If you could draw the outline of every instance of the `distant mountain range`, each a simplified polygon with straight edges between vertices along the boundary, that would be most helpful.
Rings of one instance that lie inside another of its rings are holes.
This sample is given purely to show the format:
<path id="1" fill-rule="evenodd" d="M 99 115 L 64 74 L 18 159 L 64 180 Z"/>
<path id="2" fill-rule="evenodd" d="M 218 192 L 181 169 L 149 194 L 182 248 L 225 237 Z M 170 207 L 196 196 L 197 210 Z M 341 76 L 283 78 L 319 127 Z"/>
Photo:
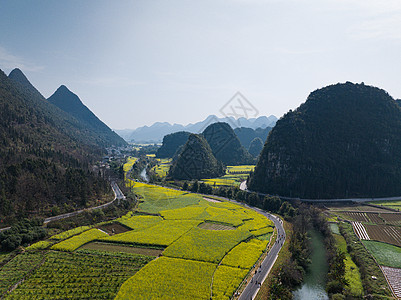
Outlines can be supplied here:
<path id="1" fill-rule="evenodd" d="M 176 124 L 171 124 L 167 122 L 157 122 L 150 126 L 143 126 L 133 130 L 132 129 L 116 130 L 114 131 L 117 133 L 128 142 L 161 142 L 165 135 L 181 131 L 185 131 L 193 133 L 201 133 L 208 125 L 219 122 L 224 122 L 229 124 L 233 129 L 243 127 L 255 129 L 259 128 L 274 127 L 274 126 L 278 118 L 271 114 L 269 117 L 263 116 L 256 118 L 249 118 L 251 119 L 241 118 L 237 119 L 230 117 L 219 118 L 214 115 L 210 115 L 205 120 L 195 123 L 186 125 Z"/>

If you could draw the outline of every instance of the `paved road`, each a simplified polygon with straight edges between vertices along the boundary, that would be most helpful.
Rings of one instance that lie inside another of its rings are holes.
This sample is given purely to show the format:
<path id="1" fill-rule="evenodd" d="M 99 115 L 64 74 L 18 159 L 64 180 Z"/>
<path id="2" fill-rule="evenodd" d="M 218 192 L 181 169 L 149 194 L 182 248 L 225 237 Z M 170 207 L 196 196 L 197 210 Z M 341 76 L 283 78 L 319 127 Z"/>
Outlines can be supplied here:
<path id="1" fill-rule="evenodd" d="M 124 195 L 121 191 L 117 183 L 113 182 L 112 181 L 111 186 L 115 195 L 114 199 L 111 201 L 102 205 L 97 206 L 84 209 L 60 215 L 47 218 L 44 220 L 44 224 L 48 223 L 52 221 L 58 220 L 74 216 L 82 213 L 86 211 L 90 211 L 92 210 L 104 208 L 110 205 L 116 201 L 117 200 L 125 199 Z"/>
<path id="2" fill-rule="evenodd" d="M 235 200 L 224 198 L 225 199 L 247 208 L 252 209 L 268 218 L 273 221 L 275 226 L 277 230 L 278 237 L 276 241 L 261 264 L 256 273 L 252 276 L 252 280 L 248 283 L 246 287 L 241 294 L 239 298 L 241 300 L 247 300 L 254 299 L 256 295 L 260 288 L 259 283 L 262 285 L 269 273 L 276 260 L 279 253 L 284 243 L 286 238 L 286 234 L 281 219 L 263 210 L 242 203 Z"/>
<path id="3" fill-rule="evenodd" d="M 56 216 L 49 217 L 44 220 L 44 224 L 46 224 L 52 221 L 58 220 L 66 218 L 80 214 L 86 211 L 90 211 L 96 209 L 104 208 L 119 200 L 124 200 L 126 199 L 124 195 L 121 191 L 117 183 L 113 182 L 111 182 L 111 186 L 115 195 L 114 199 L 111 201 L 102 205 L 97 206 L 84 209 L 68 213 Z M 12 227 L 8 227 L 0 229 L 0 232 L 3 231 L 10 229 Z"/>
<path id="4" fill-rule="evenodd" d="M 291 197 L 277 196 L 281 199 L 286 200 L 295 200 L 303 202 L 359 202 L 380 201 L 388 201 L 401 200 L 401 196 L 391 197 L 373 198 L 348 198 L 326 199 L 311 199 L 295 198 Z M 240 185 L 240 189 L 244 191 L 251 192 L 251 191 L 247 189 L 246 181 L 242 181 Z M 259 195 L 264 196 L 269 195 L 262 193 L 258 193 Z"/>
<path id="5" fill-rule="evenodd" d="M 279 218 L 264 211 L 259 209 L 247 206 L 249 208 L 253 209 L 273 221 L 276 227 L 278 236 L 277 240 L 263 261 L 260 267 L 256 271 L 251 280 L 247 285 L 245 289 L 242 293 L 239 298 L 241 300 L 245 300 L 254 299 L 256 295 L 260 288 L 259 283 L 262 285 L 269 273 L 276 260 L 279 253 L 285 241 L 286 236 L 285 231 L 283 227 L 282 222 Z"/>

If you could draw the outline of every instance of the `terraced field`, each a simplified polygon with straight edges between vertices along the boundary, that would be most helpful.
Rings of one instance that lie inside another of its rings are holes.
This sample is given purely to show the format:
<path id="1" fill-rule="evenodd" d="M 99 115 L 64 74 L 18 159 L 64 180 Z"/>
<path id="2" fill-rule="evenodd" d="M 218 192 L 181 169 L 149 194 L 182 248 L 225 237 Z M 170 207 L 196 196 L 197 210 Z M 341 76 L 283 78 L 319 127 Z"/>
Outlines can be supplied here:
<path id="1" fill-rule="evenodd" d="M 122 217 L 107 223 L 80 227 L 67 231 L 35 244 L 24 254 L 18 255 L 0 270 L 0 279 L 4 291 L 23 278 L 26 280 L 7 296 L 11 299 L 111 299 L 115 297 L 121 299 L 229 299 L 233 294 L 251 268 L 265 251 L 274 228 L 271 221 L 254 211 L 229 202 L 215 202 L 206 200 L 200 195 L 132 181 L 129 184 L 139 200 L 138 208 Z M 131 158 L 124 170 L 128 171 L 135 160 Z"/>

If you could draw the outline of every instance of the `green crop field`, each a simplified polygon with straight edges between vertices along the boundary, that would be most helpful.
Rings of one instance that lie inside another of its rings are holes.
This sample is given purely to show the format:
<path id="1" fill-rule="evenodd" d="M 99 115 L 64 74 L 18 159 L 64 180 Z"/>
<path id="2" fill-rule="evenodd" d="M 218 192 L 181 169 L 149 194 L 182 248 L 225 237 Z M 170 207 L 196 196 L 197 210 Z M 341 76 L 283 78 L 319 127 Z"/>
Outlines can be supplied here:
<path id="1" fill-rule="evenodd" d="M 230 299 L 237 288 L 249 271 L 247 270 L 222 265 L 218 266 L 214 275 L 212 290 L 212 299 L 222 299 L 226 300 Z"/>
<path id="2" fill-rule="evenodd" d="M 80 234 L 63 241 L 52 246 L 51 249 L 56 250 L 69 251 L 73 251 L 88 242 L 99 239 L 103 237 L 108 237 L 108 234 L 97 229 L 91 229 L 89 230 L 84 232 Z"/>
<path id="3" fill-rule="evenodd" d="M 0 269 L 0 295 L 4 293 L 15 284 L 22 279 L 26 275 L 36 266 L 40 263 L 44 256 L 44 253 L 34 252 L 25 252 L 13 258 L 13 259 Z"/>
<path id="4" fill-rule="evenodd" d="M 338 234 L 333 234 L 336 240 L 336 244 L 339 250 L 346 254 L 345 261 L 345 278 L 347 281 L 347 289 L 349 292 L 349 294 L 355 297 L 361 297 L 363 294 L 363 288 L 360 274 L 359 269 L 353 261 L 350 255 L 347 251 L 347 245 L 345 240 L 343 236 Z"/>
<path id="5" fill-rule="evenodd" d="M 235 247 L 225 256 L 221 262 L 222 265 L 230 266 L 233 267 L 246 269 L 250 269 L 262 254 L 266 247 L 268 243 L 267 241 L 262 241 L 257 239 L 253 239 L 247 242 L 243 242 L 239 244 Z"/>
<path id="6" fill-rule="evenodd" d="M 363 240 L 362 242 L 375 258 L 380 265 L 397 268 L 401 268 L 401 247 L 399 247 L 382 242 Z"/>
<path id="7" fill-rule="evenodd" d="M 216 268 L 215 264 L 166 257 L 162 257 L 153 261 L 147 265 L 122 285 L 117 295 L 116 299 L 200 299 L 210 299 L 210 285 L 213 274 Z"/>
<path id="8" fill-rule="evenodd" d="M 137 255 L 111 254 L 100 252 L 90 252 L 90 254 L 76 253 L 68 253 L 51 251 L 47 254 L 43 265 L 39 267 L 37 271 L 20 285 L 7 299 L 109 299 L 113 299 L 122 283 L 132 276 L 142 267 L 152 259 L 151 257 Z"/>
<path id="9" fill-rule="evenodd" d="M 401 201 L 399 200 L 395 200 L 397 201 L 375 201 L 369 202 L 367 203 L 376 205 L 391 208 L 400 211 L 401 209 Z"/>
<path id="10" fill-rule="evenodd" d="M 16 256 L 0 269 L 0 287 L 4 292 L 24 278 L 15 290 L 7 295 L 7 299 L 114 299 L 217 299 L 230 299 L 251 268 L 265 251 L 274 227 L 271 221 L 254 211 L 230 202 L 214 202 L 204 199 L 202 195 L 126 180 L 138 200 L 136 209 L 110 222 L 78 227 L 56 235 L 45 241 L 40 241 L 30 246 L 27 251 Z M 250 167 L 234 168 L 239 174 L 228 174 L 225 176 L 243 176 L 242 172 L 249 172 Z M 125 172 L 129 171 L 136 159 L 130 157 L 124 167 Z"/>
<path id="11" fill-rule="evenodd" d="M 152 168 L 152 171 L 156 173 L 156 175 L 157 175 L 162 178 L 167 176 L 169 170 L 172 162 L 172 159 L 161 159 L 157 158 L 156 161 L 157 161 L 157 165 Z"/>
<path id="12" fill-rule="evenodd" d="M 92 228 L 92 226 L 82 226 L 80 227 L 74 228 L 70 230 L 51 236 L 50 239 L 55 240 L 63 240 L 73 236 L 81 233 Z"/>
<path id="13" fill-rule="evenodd" d="M 216 263 L 220 262 L 226 253 L 227 253 L 237 244 L 251 236 L 250 231 L 236 230 L 221 230 L 217 231 L 198 228 L 191 229 L 191 231 L 184 235 L 165 250 L 163 254 L 166 256 Z"/>

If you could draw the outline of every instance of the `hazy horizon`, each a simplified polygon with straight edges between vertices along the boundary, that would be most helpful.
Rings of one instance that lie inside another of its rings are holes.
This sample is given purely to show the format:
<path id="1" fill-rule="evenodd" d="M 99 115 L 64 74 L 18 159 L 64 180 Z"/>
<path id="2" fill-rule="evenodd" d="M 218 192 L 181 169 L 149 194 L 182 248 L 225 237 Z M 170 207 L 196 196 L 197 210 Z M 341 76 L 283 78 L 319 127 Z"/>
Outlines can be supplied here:
<path id="1" fill-rule="evenodd" d="M 120 1 L 111 3 L 107 1 L 48 1 L 42 0 L 27 2 L 0 0 L 0 68 L 7 73 L 17 67 L 23 71 L 34 86 L 47 98 L 62 84 L 78 95 L 85 105 L 112 129 L 132 129 L 157 122 L 185 124 L 197 122 L 212 114 L 221 117 L 221 109 L 237 91 L 241 92 L 257 110 L 258 116 L 273 115 L 279 118 L 290 109 L 295 109 L 305 101 L 310 92 L 327 85 L 348 81 L 381 87 L 395 98 L 401 98 L 401 88 L 399 81 L 401 38 L 401 2 L 394 0 L 381 1 L 367 0 L 308 0 L 294 1 L 261 0 L 176 1 Z"/>

